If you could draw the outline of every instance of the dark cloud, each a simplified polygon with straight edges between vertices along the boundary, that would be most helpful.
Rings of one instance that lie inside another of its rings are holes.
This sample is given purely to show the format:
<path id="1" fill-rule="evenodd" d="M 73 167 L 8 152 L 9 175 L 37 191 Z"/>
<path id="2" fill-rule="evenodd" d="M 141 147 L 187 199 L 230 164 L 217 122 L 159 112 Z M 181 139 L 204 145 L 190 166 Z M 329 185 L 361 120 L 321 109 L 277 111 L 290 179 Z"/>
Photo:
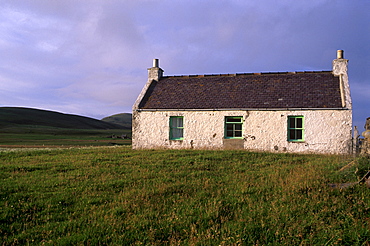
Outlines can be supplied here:
<path id="1" fill-rule="evenodd" d="M 2 105 L 37 107 L 91 116 L 104 116 L 119 112 L 130 112 L 132 104 L 146 81 L 147 70 L 153 58 L 159 58 L 161 67 L 165 70 L 165 74 L 194 74 L 272 71 L 329 70 L 337 49 L 344 49 L 346 58 L 350 59 L 349 70 L 354 106 L 355 124 L 360 124 L 370 113 L 367 107 L 370 103 L 369 66 L 370 53 L 367 47 L 370 40 L 369 0 L 314 0 L 310 1 L 276 0 L 247 1 L 241 0 L 199 1 L 191 0 L 187 1 L 153 0 L 124 1 L 114 0 L 107 1 L 83 0 L 50 1 L 36 0 L 32 1 L 10 1 L 0 4 L 0 52 L 4 58 L 0 62 L 0 76 Z"/>

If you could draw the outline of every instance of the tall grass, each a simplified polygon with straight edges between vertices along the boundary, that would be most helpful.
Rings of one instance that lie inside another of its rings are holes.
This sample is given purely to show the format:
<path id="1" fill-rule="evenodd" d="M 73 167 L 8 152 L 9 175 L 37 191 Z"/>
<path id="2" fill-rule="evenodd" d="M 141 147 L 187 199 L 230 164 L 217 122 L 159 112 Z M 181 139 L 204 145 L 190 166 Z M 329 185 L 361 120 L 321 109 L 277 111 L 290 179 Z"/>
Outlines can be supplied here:
<path id="1" fill-rule="evenodd" d="M 351 160 L 338 156 L 258 153 L 242 151 L 160 150 L 135 151 L 126 147 L 94 148 L 0 152 L 0 234 L 3 245 L 164 245 L 266 245 L 270 244 L 299 245 L 365 245 L 369 243 L 370 233 L 370 190 L 361 185 L 342 190 L 329 188 L 328 183 L 357 181 L 359 177 L 356 168 L 369 166 L 369 159 L 362 158 L 353 166 L 343 172 L 338 170 Z"/>

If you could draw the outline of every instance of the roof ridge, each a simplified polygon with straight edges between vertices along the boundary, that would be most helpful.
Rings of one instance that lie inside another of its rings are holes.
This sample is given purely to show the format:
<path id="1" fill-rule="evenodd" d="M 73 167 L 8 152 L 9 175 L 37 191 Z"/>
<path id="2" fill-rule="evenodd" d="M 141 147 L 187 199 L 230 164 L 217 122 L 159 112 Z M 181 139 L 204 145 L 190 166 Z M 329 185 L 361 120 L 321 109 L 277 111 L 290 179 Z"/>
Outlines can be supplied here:
<path id="1" fill-rule="evenodd" d="M 312 73 L 322 73 L 333 72 L 330 70 L 323 70 L 321 71 L 317 70 L 315 71 L 287 71 L 283 72 L 279 71 L 273 72 L 259 72 L 241 73 L 237 73 L 229 74 L 231 73 L 225 74 L 201 74 L 181 75 L 172 75 L 162 76 L 162 78 L 181 78 L 200 77 L 216 77 L 229 76 L 233 76 L 252 75 L 263 75 L 288 74 L 293 74 Z"/>

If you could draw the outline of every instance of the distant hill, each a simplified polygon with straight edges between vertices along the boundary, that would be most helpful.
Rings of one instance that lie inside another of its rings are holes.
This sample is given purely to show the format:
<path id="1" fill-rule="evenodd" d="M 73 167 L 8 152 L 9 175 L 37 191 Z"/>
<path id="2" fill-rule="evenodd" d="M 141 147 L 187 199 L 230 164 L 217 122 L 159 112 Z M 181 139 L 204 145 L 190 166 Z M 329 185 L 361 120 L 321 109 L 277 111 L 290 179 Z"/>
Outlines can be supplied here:
<path id="1" fill-rule="evenodd" d="M 51 111 L 30 108 L 12 107 L 0 107 L 0 128 L 11 127 L 37 126 L 56 127 L 60 128 L 81 129 L 124 129 L 124 127 L 120 125 L 87 117 L 75 115 L 67 114 Z"/>
<path id="2" fill-rule="evenodd" d="M 128 113 L 119 113 L 121 114 L 117 114 L 103 118 L 102 121 L 103 121 L 119 125 L 123 126 L 122 127 L 131 129 L 132 123 L 132 114 Z"/>

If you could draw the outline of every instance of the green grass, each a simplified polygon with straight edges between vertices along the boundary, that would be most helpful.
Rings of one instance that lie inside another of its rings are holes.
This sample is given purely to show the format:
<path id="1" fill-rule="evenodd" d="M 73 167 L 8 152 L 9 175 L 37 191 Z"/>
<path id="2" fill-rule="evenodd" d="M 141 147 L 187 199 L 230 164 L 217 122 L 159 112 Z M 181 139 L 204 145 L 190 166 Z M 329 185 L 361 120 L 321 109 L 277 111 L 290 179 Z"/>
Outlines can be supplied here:
<path id="1" fill-rule="evenodd" d="M 127 145 L 131 144 L 131 140 L 118 138 L 108 138 L 113 135 L 118 136 L 124 135 L 131 136 L 131 114 L 121 114 L 114 117 L 115 122 L 109 122 L 76 115 L 64 114 L 56 112 L 29 108 L 7 107 L 0 107 L 0 148 L 10 148 L 31 147 L 35 148 L 46 147 L 62 147 L 85 146 L 100 146 Z M 122 125 L 113 124 L 118 122 Z"/>
<path id="2" fill-rule="evenodd" d="M 369 167 L 369 159 L 361 158 L 352 166 L 343 171 L 337 171 L 351 160 L 340 156 L 256 153 L 244 151 L 150 150 L 134 151 L 127 147 L 89 148 L 29 150 L 25 149 L 0 152 L 0 241 L 7 245 L 221 245 L 368 245 L 370 238 L 370 190 L 361 184 L 345 190 L 332 189 L 326 184 L 340 182 L 354 182 L 360 178 L 359 171 Z"/>
<path id="3" fill-rule="evenodd" d="M 63 147 L 86 146 L 101 146 L 124 145 L 131 145 L 131 139 L 112 138 L 113 135 L 119 137 L 123 134 L 131 137 L 131 131 L 123 129 L 96 130 L 94 129 L 72 129 L 29 126 L 27 127 L 20 127 L 0 129 L 0 148 L 11 148 L 28 147 L 26 148 L 35 147 L 39 148 L 42 147 Z"/>

